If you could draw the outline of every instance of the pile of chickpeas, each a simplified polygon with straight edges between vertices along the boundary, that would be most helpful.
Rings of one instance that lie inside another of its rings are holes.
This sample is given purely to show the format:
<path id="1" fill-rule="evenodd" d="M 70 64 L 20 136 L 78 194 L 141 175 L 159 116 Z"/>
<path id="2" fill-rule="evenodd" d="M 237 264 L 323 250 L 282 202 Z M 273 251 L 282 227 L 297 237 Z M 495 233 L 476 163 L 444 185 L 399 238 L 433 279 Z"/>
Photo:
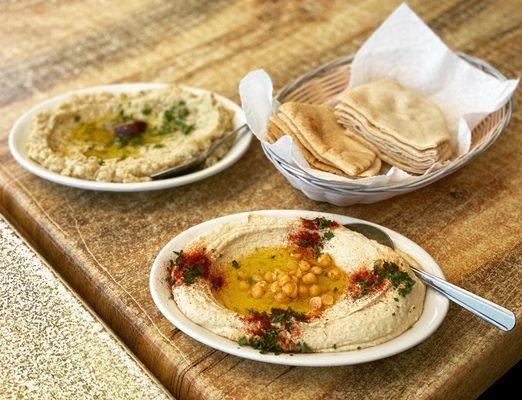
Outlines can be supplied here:
<path id="1" fill-rule="evenodd" d="M 267 271 L 264 275 L 258 274 L 252 275 L 253 285 L 248 283 L 249 276 L 248 272 L 239 270 L 238 275 L 240 280 L 239 287 L 242 290 L 249 290 L 251 296 L 255 299 L 260 299 L 267 295 L 271 297 L 277 302 L 285 304 L 297 298 L 305 298 L 310 297 L 309 304 L 311 310 L 316 310 L 333 305 L 334 301 L 334 297 L 332 293 L 328 293 L 326 287 L 321 287 L 318 283 L 318 277 L 326 272 L 326 276 L 334 281 L 339 280 L 342 275 L 341 271 L 337 268 L 329 254 L 322 254 L 316 259 L 303 259 L 303 254 L 299 252 L 291 252 L 290 257 L 296 261 L 288 264 L 288 271 L 283 271 L 277 267 L 272 271 Z"/>

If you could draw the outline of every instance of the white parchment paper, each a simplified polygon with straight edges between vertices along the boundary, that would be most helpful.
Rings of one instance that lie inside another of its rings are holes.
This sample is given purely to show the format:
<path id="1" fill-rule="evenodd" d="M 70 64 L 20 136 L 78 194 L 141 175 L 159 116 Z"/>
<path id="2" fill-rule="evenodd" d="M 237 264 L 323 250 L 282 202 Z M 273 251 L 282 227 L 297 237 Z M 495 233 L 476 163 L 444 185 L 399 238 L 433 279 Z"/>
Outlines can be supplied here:
<path id="1" fill-rule="evenodd" d="M 452 52 L 440 39 L 405 3 L 395 10 L 361 47 L 354 57 L 348 90 L 362 84 L 389 77 L 429 98 L 437 104 L 444 114 L 452 137 L 453 159 L 469 151 L 471 142 L 471 130 L 489 114 L 503 106 L 512 95 L 520 80 L 501 81 L 475 68 Z M 259 140 L 263 140 L 270 116 L 276 112 L 279 105 L 273 98 L 273 87 L 271 79 L 264 70 L 256 70 L 251 72 L 240 82 L 239 91 L 248 126 Z M 270 150 L 286 161 L 302 169 L 319 178 L 336 181 L 355 182 L 353 180 L 311 168 L 293 142 L 289 135 L 281 137 L 275 144 L 267 144 Z M 421 176 L 414 176 L 396 167 L 392 167 L 385 175 L 355 180 L 357 183 L 370 186 L 402 182 L 407 183 L 417 180 Z M 450 161 L 429 168 L 426 173 L 439 169 Z"/>

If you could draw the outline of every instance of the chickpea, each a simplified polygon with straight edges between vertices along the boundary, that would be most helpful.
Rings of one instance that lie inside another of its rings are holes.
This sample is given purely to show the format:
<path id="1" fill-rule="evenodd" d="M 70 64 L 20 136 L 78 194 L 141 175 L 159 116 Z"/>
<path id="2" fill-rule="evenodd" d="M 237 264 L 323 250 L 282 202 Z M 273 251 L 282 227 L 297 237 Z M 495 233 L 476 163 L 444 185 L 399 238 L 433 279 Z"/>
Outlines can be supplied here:
<path id="1" fill-rule="evenodd" d="M 290 297 L 293 299 L 297 298 L 299 293 L 298 288 L 298 286 L 296 285 L 293 292 L 291 293 Z"/>
<path id="2" fill-rule="evenodd" d="M 325 294 L 321 296 L 322 304 L 326 305 L 324 306 L 329 306 L 333 305 L 334 299 L 332 295 L 328 294 Z"/>
<path id="3" fill-rule="evenodd" d="M 311 272 L 315 274 L 316 275 L 318 275 L 322 274 L 323 270 L 321 267 L 314 266 L 313 268 L 312 266 Z"/>
<path id="4" fill-rule="evenodd" d="M 301 270 L 299 269 L 298 269 L 295 274 L 295 275 L 297 278 L 301 278 L 303 275 Z"/>
<path id="5" fill-rule="evenodd" d="M 288 269 L 291 271 L 295 271 L 298 267 L 298 263 L 296 262 L 289 262 L 287 265 Z"/>
<path id="6" fill-rule="evenodd" d="M 322 267 L 327 267 L 331 265 L 333 260 L 329 254 L 325 253 L 325 254 L 320 255 L 317 260 L 319 265 Z"/>
<path id="7" fill-rule="evenodd" d="M 327 273 L 327 275 L 330 279 L 335 280 L 339 280 L 341 276 L 341 274 L 339 270 L 334 268 L 334 269 L 329 270 Z"/>
<path id="8" fill-rule="evenodd" d="M 279 292 L 274 295 L 275 300 L 280 303 L 286 303 L 290 301 L 290 300 L 284 293 L 280 292 Z"/>
<path id="9" fill-rule="evenodd" d="M 308 284 L 313 284 L 317 282 L 317 276 L 310 272 L 308 273 L 306 273 L 302 278 L 303 283 Z"/>
<path id="10" fill-rule="evenodd" d="M 281 289 L 279 282 L 276 281 L 271 284 L 271 291 L 275 293 L 280 291 Z"/>
<path id="11" fill-rule="evenodd" d="M 248 283 L 244 281 L 240 281 L 239 284 L 239 288 L 242 290 L 247 290 L 249 288 L 249 284 Z"/>
<path id="12" fill-rule="evenodd" d="M 319 310 L 322 306 L 322 301 L 320 297 L 316 296 L 317 297 L 312 297 L 309 301 L 310 308 L 313 310 Z"/>
<path id="13" fill-rule="evenodd" d="M 310 286 L 309 290 L 310 296 L 319 296 L 322 292 L 322 290 L 320 286 L 316 284 L 315 284 L 311 286 Z"/>
<path id="14" fill-rule="evenodd" d="M 252 277 L 255 282 L 259 282 L 263 280 L 263 277 L 259 274 L 254 274 Z"/>
<path id="15" fill-rule="evenodd" d="M 282 284 L 284 284 L 290 281 L 291 279 L 290 275 L 286 274 L 282 275 L 279 279 L 279 282 Z"/>
<path id="16" fill-rule="evenodd" d="M 265 292 L 264 288 L 260 287 L 262 286 L 254 285 L 252 289 L 251 290 L 251 294 L 253 298 L 258 299 L 259 299 L 264 296 Z"/>
<path id="17" fill-rule="evenodd" d="M 299 297 L 307 297 L 309 293 L 309 290 L 307 286 L 301 285 L 298 290 Z"/>
<path id="18" fill-rule="evenodd" d="M 243 280 L 246 280 L 248 277 L 249 276 L 247 271 L 243 270 L 239 270 L 238 273 L 238 277 Z"/>
<path id="19" fill-rule="evenodd" d="M 271 282 L 274 280 L 273 273 L 269 271 L 267 271 L 264 275 L 264 279 L 268 282 L 270 283 Z"/>
<path id="20" fill-rule="evenodd" d="M 262 287 L 264 289 L 266 288 L 268 284 L 267 282 L 263 280 L 263 281 L 258 282 L 254 285 Z"/>
<path id="21" fill-rule="evenodd" d="M 311 267 L 310 263 L 309 262 L 305 260 L 301 260 L 299 263 L 299 268 L 300 266 L 301 271 L 308 271 Z"/>
<path id="22" fill-rule="evenodd" d="M 286 295 L 290 297 L 293 297 L 291 296 L 297 288 L 297 286 L 295 282 L 286 282 L 282 287 L 282 292 Z"/>
<path id="23" fill-rule="evenodd" d="M 291 252 L 290 255 L 290 257 L 297 260 L 301 260 L 302 256 L 302 254 L 297 252 Z"/>

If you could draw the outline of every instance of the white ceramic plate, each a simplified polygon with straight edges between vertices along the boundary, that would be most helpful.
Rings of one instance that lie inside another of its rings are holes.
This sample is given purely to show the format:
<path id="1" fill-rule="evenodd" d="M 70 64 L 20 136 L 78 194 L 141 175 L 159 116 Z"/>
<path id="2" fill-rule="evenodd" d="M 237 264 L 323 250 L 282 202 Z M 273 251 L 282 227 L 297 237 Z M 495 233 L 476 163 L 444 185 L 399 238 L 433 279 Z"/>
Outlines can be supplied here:
<path id="1" fill-rule="evenodd" d="M 142 90 L 162 88 L 168 86 L 167 84 L 151 83 L 130 83 L 95 87 L 68 93 L 51 99 L 37 105 L 26 112 L 16 121 L 10 133 L 9 140 L 9 147 L 13 156 L 25 169 L 42 178 L 60 184 L 83 189 L 119 192 L 131 192 L 155 190 L 170 188 L 188 184 L 201 180 L 218 173 L 234 164 L 247 150 L 252 137 L 251 133 L 244 132 L 224 157 L 212 166 L 186 175 L 162 180 L 132 183 L 121 183 L 99 182 L 64 176 L 46 169 L 28 157 L 26 146 L 27 140 L 33 120 L 40 111 L 53 107 L 75 94 L 97 93 L 101 92 L 122 93 L 130 93 Z M 233 124 L 235 129 L 245 124 L 245 119 L 242 109 L 232 101 L 219 95 L 215 94 L 218 101 L 223 105 L 234 112 Z M 198 94 L 206 92 L 205 90 L 179 85 L 188 91 Z"/>
<path id="2" fill-rule="evenodd" d="M 225 222 L 236 221 L 246 221 L 249 214 L 257 214 L 272 215 L 284 218 L 296 217 L 313 218 L 322 216 L 336 221 L 341 224 L 361 222 L 379 227 L 388 233 L 394 242 L 397 248 L 407 253 L 417 260 L 424 270 L 444 279 L 443 273 L 431 256 L 415 243 L 394 231 L 375 224 L 342 215 L 296 210 L 268 210 L 243 213 L 226 216 L 208 221 L 195 226 L 183 232 L 170 241 L 161 251 L 155 259 L 150 276 L 150 290 L 155 303 L 165 317 L 183 332 L 195 339 L 213 348 L 238 356 L 254 360 L 278 364 L 301 366 L 332 366 L 356 364 L 385 358 L 406 350 L 418 344 L 430 336 L 438 327 L 446 316 L 449 302 L 446 298 L 430 289 L 427 290 L 423 312 L 419 320 L 408 330 L 396 338 L 380 345 L 360 350 L 332 353 L 291 354 L 261 354 L 256 350 L 247 346 L 241 347 L 235 342 L 215 334 L 194 323 L 181 312 L 172 298 L 170 290 L 166 281 L 168 260 L 172 258 L 174 250 L 180 250 L 203 232 Z"/>

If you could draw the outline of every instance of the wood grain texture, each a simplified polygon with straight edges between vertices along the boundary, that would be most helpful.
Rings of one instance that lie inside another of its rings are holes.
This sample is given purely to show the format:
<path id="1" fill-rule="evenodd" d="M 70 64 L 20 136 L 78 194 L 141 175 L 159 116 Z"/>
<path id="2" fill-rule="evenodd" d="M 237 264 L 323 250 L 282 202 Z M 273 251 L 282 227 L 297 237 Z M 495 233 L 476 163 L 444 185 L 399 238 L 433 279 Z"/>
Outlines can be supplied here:
<path id="1" fill-rule="evenodd" d="M 383 224 L 413 239 L 433 255 L 451 281 L 507 307 L 522 318 L 522 136 L 522 113 L 517 109 L 506 133 L 484 154 L 453 175 L 419 191 L 376 204 L 341 208 L 308 200 L 289 185 L 264 157 L 255 141 L 241 161 L 219 175 L 188 186 L 153 193 L 119 194 L 88 192 L 52 184 L 28 174 L 17 165 L 7 150 L 7 136 L 12 123 L 25 109 L 49 97 L 82 87 L 126 81 L 180 82 L 213 90 L 236 100 L 239 80 L 253 68 L 266 68 L 278 88 L 312 68 L 341 55 L 353 53 L 400 1 L 171 1 L 101 1 L 49 2 L 35 1 L 2 4 L 0 31 L 0 206 L 60 272 L 124 340 L 177 398 L 289 398 L 293 399 L 382 398 L 474 398 L 522 357 L 522 327 L 504 334 L 453 305 L 440 329 L 424 343 L 400 355 L 364 365 L 330 368 L 301 368 L 269 365 L 235 358 L 197 343 L 170 325 L 154 306 L 148 290 L 148 277 L 154 256 L 170 238 L 190 226 L 225 214 L 258 209 L 307 209 L 345 214 Z M 444 0 L 409 2 L 413 9 L 453 48 L 485 59 L 510 77 L 522 73 L 522 18 L 520 1 Z"/>

